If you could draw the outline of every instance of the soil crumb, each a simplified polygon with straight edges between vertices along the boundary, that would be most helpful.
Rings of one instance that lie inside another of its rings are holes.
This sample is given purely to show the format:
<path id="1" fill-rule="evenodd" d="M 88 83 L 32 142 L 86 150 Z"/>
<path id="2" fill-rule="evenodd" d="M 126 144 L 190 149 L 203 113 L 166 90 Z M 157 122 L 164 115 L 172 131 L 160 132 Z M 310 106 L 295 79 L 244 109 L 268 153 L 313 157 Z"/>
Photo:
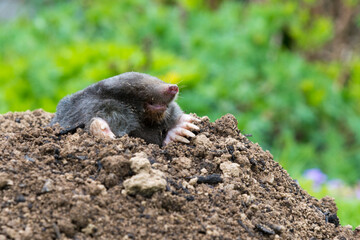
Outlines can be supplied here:
<path id="1" fill-rule="evenodd" d="M 348 226 L 341 226 L 336 214 L 337 210 L 334 200 L 328 197 L 318 200 L 312 197 L 297 184 L 273 158 L 271 154 L 249 140 L 238 130 L 236 118 L 229 114 L 212 123 L 204 116 L 199 124 L 200 130 L 190 144 L 172 143 L 162 148 L 152 144 L 146 144 L 143 140 L 125 136 L 112 141 L 94 138 L 81 128 L 70 132 L 64 131 L 57 126 L 48 127 L 53 114 L 41 110 L 16 113 L 8 113 L 0 116 L 0 240 L 5 239 L 340 239 L 360 239 L 359 235 Z"/>

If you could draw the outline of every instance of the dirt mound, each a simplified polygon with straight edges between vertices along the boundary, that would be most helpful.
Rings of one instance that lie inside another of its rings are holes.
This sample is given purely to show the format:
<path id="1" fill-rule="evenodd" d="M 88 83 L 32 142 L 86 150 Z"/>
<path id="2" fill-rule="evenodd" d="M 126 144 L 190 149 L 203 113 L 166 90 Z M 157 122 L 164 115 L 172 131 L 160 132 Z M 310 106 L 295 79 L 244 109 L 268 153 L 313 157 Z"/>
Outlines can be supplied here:
<path id="1" fill-rule="evenodd" d="M 146 144 L 141 140 L 126 136 L 113 141 L 97 139 L 80 128 L 71 133 L 47 126 L 53 115 L 40 110 L 31 112 L 0 114 L 0 239 L 64 239 L 68 238 L 83 239 L 285 239 L 356 239 L 356 231 L 341 226 L 336 215 L 336 206 L 332 199 L 326 198 L 319 201 L 308 195 L 273 159 L 272 155 L 251 142 L 238 131 L 236 119 L 232 116 L 226 115 L 212 124 L 204 117 L 199 125 L 202 129 L 189 145 L 172 143 L 162 148 L 156 145 Z"/>

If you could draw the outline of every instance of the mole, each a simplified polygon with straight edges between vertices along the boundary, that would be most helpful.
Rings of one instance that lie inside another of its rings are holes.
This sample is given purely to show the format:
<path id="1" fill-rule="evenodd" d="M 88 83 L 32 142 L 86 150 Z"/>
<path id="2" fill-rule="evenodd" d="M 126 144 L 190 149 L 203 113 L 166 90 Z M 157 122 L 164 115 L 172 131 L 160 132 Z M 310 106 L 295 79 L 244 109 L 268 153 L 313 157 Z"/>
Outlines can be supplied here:
<path id="1" fill-rule="evenodd" d="M 201 120 L 183 112 L 175 101 L 179 91 L 178 85 L 172 84 L 168 84 L 155 77 L 143 73 L 133 72 L 128 72 L 106 79 L 102 80 L 89 86 L 82 90 L 61 99 L 57 106 L 55 115 L 50 124 L 51 125 L 58 123 L 64 128 L 75 128 L 82 125 L 92 134 L 101 138 L 113 139 L 128 134 L 129 136 L 142 138 L 148 143 L 153 143 L 161 146 L 173 141 L 186 143 L 190 142 L 188 138 L 195 137 L 194 131 L 198 131 L 199 127 L 193 124 Z"/>

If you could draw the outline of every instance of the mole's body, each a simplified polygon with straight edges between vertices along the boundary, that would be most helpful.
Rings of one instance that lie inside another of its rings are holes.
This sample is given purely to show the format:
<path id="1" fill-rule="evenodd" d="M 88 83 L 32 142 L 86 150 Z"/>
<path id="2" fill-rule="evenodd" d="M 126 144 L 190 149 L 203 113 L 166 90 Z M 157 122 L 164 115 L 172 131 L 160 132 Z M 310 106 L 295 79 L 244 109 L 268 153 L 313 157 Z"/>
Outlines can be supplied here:
<path id="1" fill-rule="evenodd" d="M 178 87 L 172 84 L 168 84 L 156 78 L 149 75 L 134 72 L 130 72 L 109 78 L 96 83 L 80 91 L 65 97 L 59 102 L 55 116 L 51 121 L 51 125 L 58 123 L 64 128 L 70 128 L 85 124 L 85 128 L 89 130 L 95 135 L 102 137 L 112 138 L 126 135 L 143 138 L 147 142 L 161 145 L 172 140 L 185 142 L 189 141 L 184 137 L 192 137 L 195 135 L 189 130 L 198 130 L 198 127 L 191 123 L 198 120 L 188 115 L 183 113 L 180 108 L 174 101 L 178 91 Z"/>

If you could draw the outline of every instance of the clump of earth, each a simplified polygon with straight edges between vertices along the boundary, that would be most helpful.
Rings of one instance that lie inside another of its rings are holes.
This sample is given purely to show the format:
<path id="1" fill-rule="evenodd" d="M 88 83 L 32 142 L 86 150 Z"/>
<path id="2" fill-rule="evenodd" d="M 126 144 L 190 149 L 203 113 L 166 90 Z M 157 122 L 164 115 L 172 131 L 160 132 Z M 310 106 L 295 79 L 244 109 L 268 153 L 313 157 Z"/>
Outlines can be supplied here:
<path id="1" fill-rule="evenodd" d="M 82 129 L 63 130 L 58 126 L 48 126 L 53 114 L 39 110 L 17 113 L 8 113 L 0 116 L 0 240 L 7 239 L 343 239 L 360 239 L 358 227 L 354 232 L 350 226 L 342 226 L 339 222 L 336 205 L 329 196 L 318 201 L 301 188 L 273 158 L 270 152 L 262 150 L 258 144 L 254 144 L 238 130 L 236 119 L 231 115 L 226 115 L 212 123 L 204 116 L 198 125 L 201 129 L 189 144 L 171 143 L 164 147 L 146 143 L 141 139 L 124 136 L 115 140 L 98 139 Z"/>

